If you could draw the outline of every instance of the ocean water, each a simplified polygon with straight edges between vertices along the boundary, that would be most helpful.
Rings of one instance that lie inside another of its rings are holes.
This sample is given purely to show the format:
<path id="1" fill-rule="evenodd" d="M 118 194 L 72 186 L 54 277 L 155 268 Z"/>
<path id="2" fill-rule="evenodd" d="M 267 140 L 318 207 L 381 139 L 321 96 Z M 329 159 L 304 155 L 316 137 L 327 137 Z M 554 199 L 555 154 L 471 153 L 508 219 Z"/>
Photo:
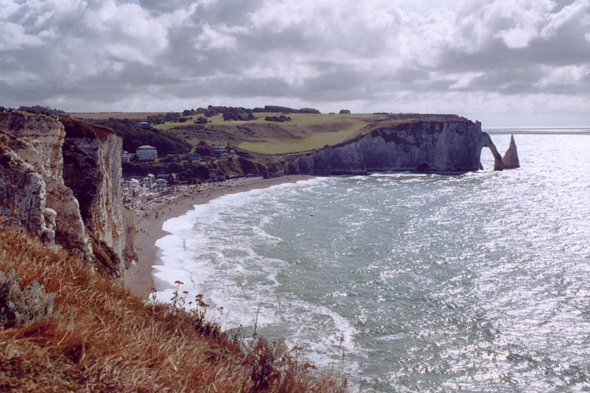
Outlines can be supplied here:
<path id="1" fill-rule="evenodd" d="M 154 275 L 164 282 L 182 281 L 191 298 L 200 292 L 211 306 L 208 314 L 226 329 L 240 328 L 250 336 L 256 322 L 258 332 L 272 339 L 284 337 L 289 344 L 303 346 L 306 359 L 347 375 L 353 391 L 372 390 L 379 392 L 590 392 L 590 135 L 552 135 L 525 134 L 521 128 L 516 138 L 522 166 L 517 170 L 493 173 L 493 158 L 487 148 L 481 157 L 485 170 L 458 176 L 387 173 L 368 176 L 322 178 L 221 197 L 163 225 L 172 234 L 158 241 L 161 263 Z M 510 134 L 491 135 L 501 152 L 507 150 Z M 171 297 L 172 285 L 161 284 L 160 299 Z"/>

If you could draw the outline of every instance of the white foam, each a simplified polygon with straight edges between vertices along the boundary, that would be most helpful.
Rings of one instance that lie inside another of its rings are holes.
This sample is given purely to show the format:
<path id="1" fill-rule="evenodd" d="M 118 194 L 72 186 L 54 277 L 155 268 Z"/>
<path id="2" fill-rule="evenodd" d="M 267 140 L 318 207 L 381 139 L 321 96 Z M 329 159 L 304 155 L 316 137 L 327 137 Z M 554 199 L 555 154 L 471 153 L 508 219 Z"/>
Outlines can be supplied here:
<path id="1" fill-rule="evenodd" d="M 209 317 L 222 322 L 225 328 L 254 325 L 256 318 L 259 329 L 286 326 L 289 331 L 288 344 L 305 344 L 313 360 L 323 364 L 344 348 L 348 353 L 354 350 L 356 330 L 344 317 L 324 306 L 315 305 L 297 298 L 295 294 L 277 294 L 279 283 L 277 275 L 288 263 L 280 259 L 264 257 L 256 252 L 257 248 L 277 245 L 284 240 L 264 230 L 274 219 L 289 212 L 291 208 L 283 200 L 309 192 L 318 192 L 318 188 L 327 187 L 333 179 L 316 178 L 311 180 L 283 184 L 265 189 L 223 196 L 203 205 L 196 205 L 195 209 L 180 217 L 167 220 L 162 228 L 171 234 L 158 240 L 160 263 L 154 267 L 154 276 L 170 285 L 159 288 L 157 299 L 170 300 L 174 294 L 177 279 L 183 283 L 179 288 L 180 293 L 187 291 L 187 303 L 198 294 L 205 294 L 204 301 L 210 304 Z M 312 320 L 323 320 L 323 327 L 309 326 Z M 281 307 L 279 308 L 277 296 L 281 296 Z"/>
<path id="2" fill-rule="evenodd" d="M 282 240 L 267 233 L 263 228 L 272 221 L 272 217 L 258 214 L 257 208 L 263 200 L 280 203 L 278 195 L 284 194 L 285 190 L 299 188 L 314 188 L 329 178 L 315 178 L 295 183 L 285 183 L 264 189 L 251 190 L 246 192 L 226 195 L 213 200 L 203 205 L 196 205 L 194 209 L 182 216 L 164 221 L 163 230 L 171 233 L 155 242 L 159 251 L 159 263 L 154 269 L 154 276 L 174 287 L 177 279 L 184 283 L 181 289 L 191 293 L 203 291 L 203 285 L 219 266 L 229 268 L 230 267 L 236 272 L 244 273 L 246 268 L 235 261 L 225 260 L 224 252 L 244 253 L 251 262 L 258 257 L 252 248 L 252 240 L 263 240 L 267 245 L 269 241 L 277 243 Z M 159 299 L 170 298 L 171 290 L 167 288 L 160 288 Z M 242 236 L 244 223 L 248 226 L 254 235 Z M 277 281 L 272 279 L 272 273 L 268 272 L 270 281 Z M 262 218 L 256 222 L 257 215 Z"/>
<path id="3" fill-rule="evenodd" d="M 378 173 L 373 173 L 368 176 L 373 177 L 386 177 L 384 178 L 390 177 L 394 178 L 407 177 L 424 177 L 428 175 L 426 174 L 421 173 L 405 172 L 382 172 Z"/>

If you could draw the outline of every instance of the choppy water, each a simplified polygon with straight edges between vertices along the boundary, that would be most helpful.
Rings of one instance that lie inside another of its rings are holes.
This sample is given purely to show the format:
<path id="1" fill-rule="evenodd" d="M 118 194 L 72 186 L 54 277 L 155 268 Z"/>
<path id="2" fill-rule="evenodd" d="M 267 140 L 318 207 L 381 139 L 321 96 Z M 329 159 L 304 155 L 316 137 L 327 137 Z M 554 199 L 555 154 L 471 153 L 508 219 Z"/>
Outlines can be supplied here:
<path id="1" fill-rule="evenodd" d="M 348 373 L 356 387 L 385 392 L 567 392 L 590 391 L 590 135 L 516 135 L 522 169 L 502 172 L 483 171 L 459 176 L 400 174 L 376 174 L 371 176 L 324 178 L 225 196 L 165 224 L 164 228 L 174 234 L 158 241 L 163 263 L 156 276 L 171 282 L 182 280 L 190 294 L 203 293 L 212 306 L 211 314 L 227 328 L 243 325 L 250 333 L 258 312 L 259 331 L 271 339 L 284 335 L 289 343 L 303 345 L 310 360 Z M 510 135 L 494 135 L 499 151 L 506 151 Z M 485 168 L 493 168 L 493 160 L 486 148 L 483 158 Z M 170 296 L 169 288 L 161 296 Z"/>

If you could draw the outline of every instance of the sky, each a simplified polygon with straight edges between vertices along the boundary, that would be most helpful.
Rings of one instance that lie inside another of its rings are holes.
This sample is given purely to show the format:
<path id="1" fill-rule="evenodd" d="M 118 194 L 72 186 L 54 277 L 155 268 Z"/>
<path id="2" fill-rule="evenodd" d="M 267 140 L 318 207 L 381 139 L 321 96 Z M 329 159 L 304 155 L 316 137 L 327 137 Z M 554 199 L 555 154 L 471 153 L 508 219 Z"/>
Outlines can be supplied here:
<path id="1" fill-rule="evenodd" d="M 268 105 L 317 108 L 324 113 L 350 109 L 354 113 L 451 113 L 482 121 L 484 127 L 535 126 L 590 126 L 590 0 L 192 0 L 0 0 L 0 105 L 7 107 L 38 104 L 73 112 L 130 111 L 176 111 L 214 105 L 254 107 Z"/>

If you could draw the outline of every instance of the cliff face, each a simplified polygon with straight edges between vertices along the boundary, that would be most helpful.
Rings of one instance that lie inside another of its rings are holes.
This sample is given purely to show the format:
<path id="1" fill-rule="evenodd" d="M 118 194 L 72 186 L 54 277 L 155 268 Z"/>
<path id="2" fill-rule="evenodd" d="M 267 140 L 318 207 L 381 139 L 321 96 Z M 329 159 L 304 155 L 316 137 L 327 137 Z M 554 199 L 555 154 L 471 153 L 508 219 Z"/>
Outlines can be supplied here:
<path id="1" fill-rule="evenodd" d="M 64 180 L 66 185 L 71 188 L 80 204 L 80 209 L 86 228 L 94 234 L 97 240 L 112 248 L 125 266 L 129 265 L 135 256 L 133 236 L 127 236 L 129 217 L 124 218 L 124 210 L 120 186 L 121 178 L 121 167 L 120 154 L 122 146 L 122 139 L 108 129 L 70 118 L 60 118 L 65 128 L 66 134 L 63 147 L 64 167 Z"/>
<path id="2" fill-rule="evenodd" d="M 408 171 L 454 173 L 476 171 L 480 168 L 480 156 L 483 147 L 489 147 L 495 158 L 495 170 L 503 170 L 502 159 L 488 134 L 481 132 L 481 124 L 459 118 L 452 121 L 414 121 L 377 128 L 347 142 L 288 159 L 284 164 L 285 174 L 339 175 L 344 174 L 363 174 L 380 171 Z"/>
<path id="3" fill-rule="evenodd" d="M 13 222 L 26 228 L 28 232 L 59 244 L 70 250 L 80 253 L 83 258 L 114 277 L 120 277 L 124 265 L 134 258 L 134 237 L 126 235 L 135 222 L 124 214 L 120 192 L 121 167 L 120 162 L 121 139 L 107 129 L 92 126 L 80 121 L 61 119 L 67 126 L 54 117 L 16 112 L 0 114 L 0 130 L 4 131 L 0 136 L 0 195 L 0 211 Z"/>
<path id="4" fill-rule="evenodd" d="M 61 149 L 65 135 L 64 127 L 58 120 L 52 117 L 28 114 L 20 112 L 12 112 L 7 114 L 0 114 L 0 129 L 19 139 L 21 143 L 13 142 L 10 147 L 23 161 L 30 165 L 37 174 L 43 179 L 45 188 L 45 206 L 58 213 L 55 218 L 55 240 L 66 248 L 78 252 L 86 260 L 91 262 L 94 258 L 93 253 L 80 212 L 79 205 L 72 191 L 63 182 L 63 161 Z"/>
<path id="5" fill-rule="evenodd" d="M 54 229 L 55 221 L 51 222 L 46 219 L 44 213 L 46 209 L 46 192 L 45 183 L 41 175 L 36 172 L 33 167 L 21 159 L 8 145 L 17 142 L 15 138 L 0 131 L 0 213 L 8 219 L 10 224 L 23 227 L 28 232 L 38 237 L 55 238 L 55 233 Z"/>

